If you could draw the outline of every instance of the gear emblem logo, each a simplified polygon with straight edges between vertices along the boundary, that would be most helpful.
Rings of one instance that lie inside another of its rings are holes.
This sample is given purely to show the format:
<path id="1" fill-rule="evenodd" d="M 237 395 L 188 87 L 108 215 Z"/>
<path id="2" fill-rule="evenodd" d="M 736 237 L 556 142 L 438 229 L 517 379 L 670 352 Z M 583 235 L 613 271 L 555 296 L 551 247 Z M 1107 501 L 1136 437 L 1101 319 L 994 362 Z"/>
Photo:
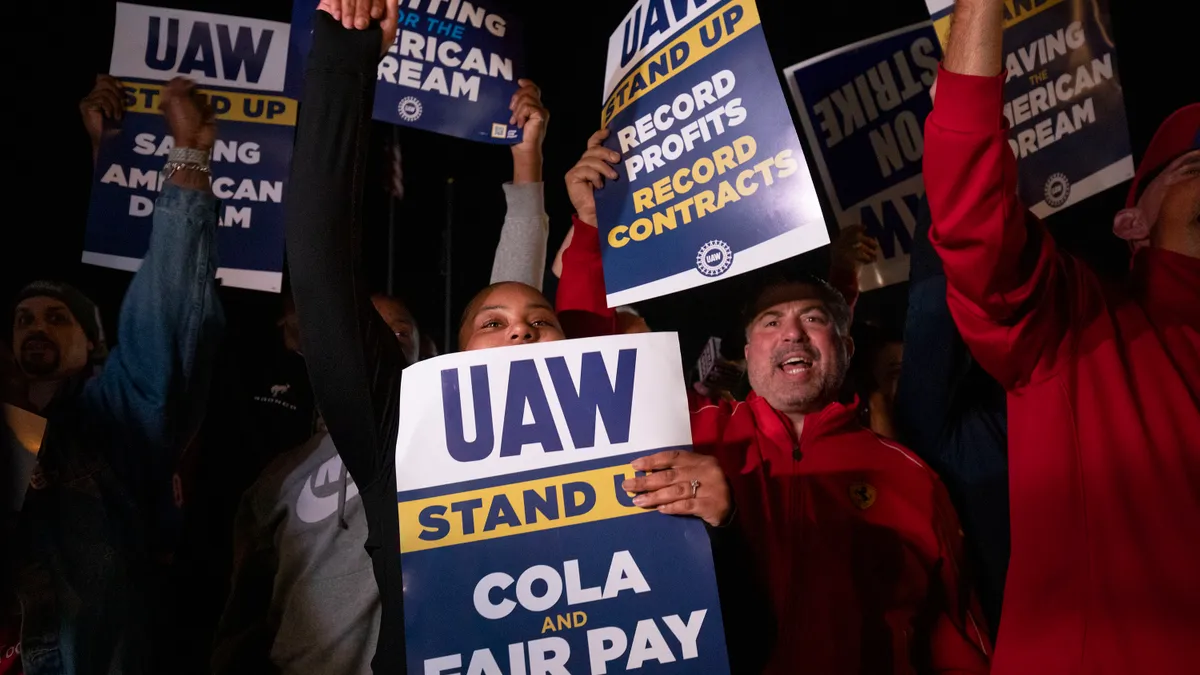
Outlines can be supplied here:
<path id="1" fill-rule="evenodd" d="M 1069 180 L 1064 173 L 1059 172 L 1053 174 L 1048 178 L 1044 187 L 1044 193 L 1045 199 L 1048 205 L 1055 208 L 1062 206 L 1067 202 L 1070 196 L 1071 189 L 1071 185 Z"/>
<path id="2" fill-rule="evenodd" d="M 413 122 L 420 118 L 423 112 L 423 108 L 419 100 L 414 97 L 409 96 L 404 98 L 399 101 L 397 109 L 398 114 L 401 120 L 408 122 Z"/>
<path id="3" fill-rule="evenodd" d="M 728 271 L 733 261 L 733 251 L 723 240 L 709 240 L 699 250 L 696 257 L 696 268 L 704 275 L 710 277 L 717 277 Z"/>

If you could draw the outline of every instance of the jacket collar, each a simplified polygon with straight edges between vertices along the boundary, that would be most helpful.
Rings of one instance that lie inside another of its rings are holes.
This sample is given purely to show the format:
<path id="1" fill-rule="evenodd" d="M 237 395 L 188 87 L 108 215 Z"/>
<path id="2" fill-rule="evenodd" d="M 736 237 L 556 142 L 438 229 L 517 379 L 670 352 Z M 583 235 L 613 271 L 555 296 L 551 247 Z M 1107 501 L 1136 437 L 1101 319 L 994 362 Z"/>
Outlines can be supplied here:
<path id="1" fill-rule="evenodd" d="M 809 448 L 820 439 L 857 426 L 857 411 L 859 404 L 857 396 L 849 403 L 833 402 L 820 411 L 806 416 L 801 437 L 797 443 L 792 422 L 786 415 L 776 410 L 762 397 L 751 391 L 746 401 L 754 415 L 757 428 L 778 447 L 789 451 L 798 445 L 803 449 Z"/>

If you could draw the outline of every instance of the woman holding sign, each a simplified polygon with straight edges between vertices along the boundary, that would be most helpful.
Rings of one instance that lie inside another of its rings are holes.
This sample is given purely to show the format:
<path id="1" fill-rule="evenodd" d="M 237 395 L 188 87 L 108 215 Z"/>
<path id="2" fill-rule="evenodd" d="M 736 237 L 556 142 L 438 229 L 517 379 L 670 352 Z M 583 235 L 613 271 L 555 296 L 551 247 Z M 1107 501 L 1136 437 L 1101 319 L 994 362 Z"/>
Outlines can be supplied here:
<path id="1" fill-rule="evenodd" d="M 360 264 L 359 238 L 362 183 L 377 61 L 396 36 L 397 0 L 388 0 L 384 11 L 368 8 L 365 12 L 383 20 L 367 25 L 362 2 L 325 0 L 314 18 L 314 47 L 310 54 L 293 160 L 287 228 L 287 247 L 304 351 L 324 419 L 348 469 L 359 487 L 368 518 L 368 546 L 383 603 L 379 646 L 372 664 L 376 673 L 405 672 L 403 586 L 400 567 L 394 467 L 401 372 L 407 364 L 394 337 L 370 304 Z M 537 290 L 520 283 L 503 283 L 487 287 L 469 304 L 459 331 L 459 348 L 472 349 L 562 340 L 566 335 L 552 307 Z M 707 470 L 689 469 L 688 497 L 704 495 L 706 520 L 719 521 L 729 510 L 728 501 L 709 504 L 708 497 L 718 497 L 724 479 L 713 461 L 704 463 Z M 546 115 L 536 101 L 536 91 L 520 90 L 512 102 L 513 122 L 524 129 L 522 144 L 540 148 Z"/>

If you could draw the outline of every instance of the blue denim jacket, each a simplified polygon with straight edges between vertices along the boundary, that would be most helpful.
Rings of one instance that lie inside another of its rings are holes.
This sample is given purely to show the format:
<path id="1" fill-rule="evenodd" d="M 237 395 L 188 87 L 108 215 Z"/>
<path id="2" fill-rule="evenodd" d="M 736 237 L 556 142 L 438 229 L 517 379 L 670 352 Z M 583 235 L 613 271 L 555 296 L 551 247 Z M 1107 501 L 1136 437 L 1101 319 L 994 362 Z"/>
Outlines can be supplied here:
<path id="1" fill-rule="evenodd" d="M 157 200 L 149 249 L 124 298 L 119 321 L 119 341 L 99 375 L 67 382 L 44 412 L 49 422 L 20 518 L 15 588 L 22 606 L 22 652 L 25 675 L 137 675 L 150 672 L 149 537 L 156 516 L 154 509 L 170 480 L 179 453 L 199 424 L 215 351 L 225 318 L 216 293 L 218 200 L 211 194 L 167 184 Z"/>

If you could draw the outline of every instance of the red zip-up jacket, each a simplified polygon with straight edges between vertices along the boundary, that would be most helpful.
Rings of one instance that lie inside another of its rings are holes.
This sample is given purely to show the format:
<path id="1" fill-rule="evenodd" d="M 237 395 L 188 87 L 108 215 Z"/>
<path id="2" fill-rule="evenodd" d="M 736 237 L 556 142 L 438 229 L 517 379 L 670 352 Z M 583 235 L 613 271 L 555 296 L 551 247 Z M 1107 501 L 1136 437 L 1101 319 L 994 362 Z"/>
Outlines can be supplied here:
<path id="1" fill-rule="evenodd" d="M 1137 254 L 1129 282 L 1119 286 L 1104 284 L 1085 264 L 1059 252 L 1044 226 L 1018 203 L 1016 167 L 1002 116 L 1003 78 L 965 76 L 941 70 L 934 109 L 926 123 L 924 174 L 933 223 L 930 236 L 945 265 L 950 310 L 974 355 L 1008 390 L 1012 549 L 994 667 L 999 675 L 1198 672 L 1195 648 L 1200 639 L 1200 304 L 1200 260 L 1152 248 Z M 1095 236 L 1105 236 L 1111 226 L 1098 223 Z"/>
<path id="2" fill-rule="evenodd" d="M 806 418 L 801 438 L 795 439 L 792 423 L 753 392 L 745 403 L 711 402 L 694 397 L 691 421 L 694 449 L 717 457 L 731 485 L 737 510 L 737 523 L 748 542 L 749 568 L 769 593 L 775 631 L 774 647 L 765 672 L 783 675 L 801 672 L 828 675 L 935 673 L 987 673 L 989 646 L 975 600 L 961 575 L 962 533 L 941 481 L 919 458 L 897 444 L 882 440 L 856 422 L 856 405 L 834 404 Z M 577 221 L 574 239 L 565 254 L 556 306 L 564 323 L 577 324 L 582 316 L 594 316 L 593 328 L 612 331 L 611 310 L 606 309 L 597 229 Z"/>

